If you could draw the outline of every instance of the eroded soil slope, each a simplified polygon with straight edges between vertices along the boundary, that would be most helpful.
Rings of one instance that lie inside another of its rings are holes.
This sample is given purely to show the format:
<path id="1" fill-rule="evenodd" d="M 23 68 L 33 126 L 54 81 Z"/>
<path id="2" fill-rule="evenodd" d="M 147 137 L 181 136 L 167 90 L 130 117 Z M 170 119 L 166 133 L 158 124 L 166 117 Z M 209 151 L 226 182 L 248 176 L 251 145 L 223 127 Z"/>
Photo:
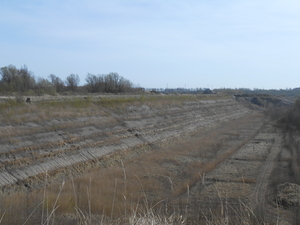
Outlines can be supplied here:
<path id="1" fill-rule="evenodd" d="M 1 164 L 0 173 L 0 183 L 3 192 L 13 192 L 19 190 L 40 187 L 44 182 L 45 172 L 53 178 L 61 179 L 70 174 L 75 175 L 81 173 L 97 165 L 106 163 L 102 156 L 123 153 L 118 157 L 131 157 L 144 151 L 182 139 L 201 129 L 209 129 L 219 124 L 242 116 L 249 113 L 249 109 L 231 99 L 222 100 L 188 101 L 181 105 L 164 107 L 156 107 L 145 105 L 129 106 L 121 110 L 106 108 L 92 113 L 84 117 L 60 118 L 40 121 L 33 118 L 40 115 L 32 113 L 33 121 L 13 125 L 2 123 L 1 127 L 0 160 Z"/>
<path id="2" fill-rule="evenodd" d="M 83 216 L 91 219 L 98 225 L 103 218 L 126 221 L 133 210 L 141 212 L 153 209 L 164 215 L 177 215 L 189 224 L 297 224 L 299 216 L 294 212 L 280 205 L 274 200 L 277 185 L 285 181 L 293 182 L 299 173 L 296 141 L 292 142 L 293 137 L 285 134 L 264 116 L 262 111 L 250 110 L 233 99 L 186 101 L 180 104 L 158 106 L 146 104 L 133 104 L 120 108 L 103 107 L 99 110 L 82 110 L 88 115 L 59 118 L 39 122 L 34 119 L 23 124 L 9 125 L 2 123 L 1 150 L 1 184 L 3 193 L 25 190 L 21 195 L 2 196 L 0 209 L 8 209 L 10 205 L 13 210 L 8 210 L 4 219 L 20 225 L 34 211 L 30 220 L 32 224 L 43 220 L 43 210 L 57 200 L 58 207 L 52 220 L 57 224 L 76 224 Z M 67 182 L 53 182 L 42 189 L 38 189 L 51 181 L 63 179 Z M 23 217 L 15 218 L 15 211 L 24 213 Z M 44 207 L 37 207 L 42 202 Z M 78 209 L 83 213 L 78 215 Z"/>

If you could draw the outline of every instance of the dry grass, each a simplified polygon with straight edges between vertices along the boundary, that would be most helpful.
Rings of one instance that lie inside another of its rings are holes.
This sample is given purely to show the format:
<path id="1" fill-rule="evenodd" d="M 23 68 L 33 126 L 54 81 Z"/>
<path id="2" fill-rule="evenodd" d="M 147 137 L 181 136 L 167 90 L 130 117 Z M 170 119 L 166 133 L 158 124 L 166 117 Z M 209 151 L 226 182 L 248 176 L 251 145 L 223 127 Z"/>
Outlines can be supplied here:
<path id="1" fill-rule="evenodd" d="M 127 106 L 134 106 L 145 105 L 152 108 L 159 108 L 162 112 L 164 108 L 172 106 L 177 106 L 181 107 L 189 101 L 197 101 L 203 99 L 219 99 L 226 98 L 226 96 L 188 95 L 146 96 L 138 96 L 130 97 L 123 96 L 105 97 L 101 99 L 88 97 L 84 98 L 70 98 L 65 100 L 49 101 L 43 100 L 28 104 L 11 99 L 6 100 L 0 104 L 0 127 L 0 138 L 2 142 L 17 143 L 21 140 L 13 137 L 18 137 L 40 133 L 60 130 L 61 131 L 67 131 L 91 125 L 92 126 L 102 126 L 106 124 L 113 124 L 115 119 L 110 115 L 115 114 L 122 114 L 127 112 Z M 92 118 L 88 121 L 81 121 L 81 118 Z"/>
<path id="2" fill-rule="evenodd" d="M 202 179 L 202 174 L 212 170 L 249 140 L 255 133 L 246 136 L 240 135 L 237 137 L 238 130 L 250 126 L 256 126 L 260 123 L 261 119 L 259 115 L 254 115 L 242 118 L 230 123 L 225 123 L 216 131 L 202 135 L 202 137 L 195 136 L 187 143 L 179 144 L 167 149 L 159 149 L 145 154 L 123 163 L 120 161 L 112 167 L 94 169 L 87 174 L 65 182 L 63 189 L 60 189 L 60 185 L 48 185 L 46 189 L 31 192 L 27 194 L 21 194 L 7 198 L 3 197 L 0 207 L 1 211 L 6 210 L 3 221 L 14 221 L 18 224 L 12 214 L 19 212 L 23 219 L 28 217 L 36 207 L 42 202 L 43 207 L 38 207 L 32 215 L 30 221 L 39 220 L 42 212 L 47 212 L 45 218 L 49 217 L 51 210 L 55 209 L 55 214 L 56 218 L 60 218 L 66 215 L 73 215 L 79 221 L 85 221 L 88 225 L 91 217 L 104 216 L 102 218 L 120 221 L 120 218 L 129 220 L 130 214 L 134 220 L 139 221 L 146 215 L 159 216 L 155 220 L 159 218 L 160 212 L 165 215 L 164 219 L 170 218 L 173 208 L 171 203 L 173 199 L 187 192 L 187 188 L 192 186 Z M 238 142 L 235 146 L 225 144 L 238 138 Z M 243 178 L 243 183 L 251 182 Z M 170 215 L 165 213 L 167 208 L 170 213 Z M 28 212 L 24 213 L 25 207 Z"/>
<path id="3" fill-rule="evenodd" d="M 120 201 L 118 200 L 117 187 L 119 184 L 115 178 L 113 195 L 110 195 L 111 201 L 107 202 L 107 210 L 98 211 L 93 210 L 98 204 L 92 204 L 96 201 L 101 201 L 101 199 L 91 195 L 94 192 L 92 187 L 99 182 L 93 183 L 92 179 L 84 180 L 86 186 L 84 192 L 77 192 L 78 188 L 73 180 L 70 187 L 64 186 L 64 183 L 50 191 L 46 188 L 42 190 L 36 196 L 36 193 L 30 193 L 27 195 L 19 195 L 9 199 L 5 198 L 1 203 L 6 206 L 6 211 L 3 212 L 0 224 L 29 224 L 76 224 L 80 225 L 87 224 L 116 225 L 126 224 L 135 225 L 150 225 L 155 224 L 160 225 L 199 224 L 199 221 L 193 219 L 187 215 L 187 211 L 183 214 L 176 212 L 170 213 L 170 209 L 164 206 L 163 202 L 158 202 L 155 204 L 150 204 L 148 200 L 143 186 L 140 186 L 144 198 L 140 200 L 137 204 L 130 204 L 123 193 Z M 199 213 L 203 216 L 201 224 L 213 225 L 222 224 L 267 224 L 248 206 L 241 201 L 239 205 L 232 205 L 225 199 L 224 201 L 221 196 L 216 208 L 206 208 L 210 213 L 205 212 L 199 209 Z M 187 198 L 187 202 L 182 202 L 184 208 L 188 208 L 189 202 Z M 16 214 L 7 214 L 12 209 L 14 213 L 18 212 L 18 217 L 14 216 Z M 126 204 L 127 211 L 121 211 L 120 206 L 123 210 Z M 117 218 L 118 210 L 121 216 Z M 14 207 L 17 202 L 19 207 Z"/>
<path id="4" fill-rule="evenodd" d="M 123 96 L 105 97 L 100 100 L 89 97 L 81 98 L 76 97 L 63 100 L 51 101 L 42 100 L 32 104 L 26 104 L 22 102 L 19 102 L 14 99 L 10 99 L 6 100 L 0 104 L 0 110 L 1 114 L 0 119 L 1 123 L 17 124 L 29 122 L 40 123 L 54 119 L 59 118 L 61 119 L 91 116 L 105 114 L 105 108 L 121 113 L 124 109 L 126 107 L 130 105 L 148 105 L 149 107 L 164 108 L 173 105 L 182 106 L 187 101 L 192 101 L 229 98 L 228 96 L 206 95 L 180 95 L 152 96 L 142 95 L 140 96 Z"/>
<path id="5" fill-rule="evenodd" d="M 173 214 L 172 201 L 186 192 L 190 188 L 202 179 L 203 174 L 215 169 L 218 165 L 248 141 L 252 134 L 244 137 L 239 134 L 239 129 L 257 125 L 257 121 L 262 119 L 258 114 L 229 123 L 223 124 L 217 131 L 199 135 L 200 138 L 196 136 L 187 142 L 167 149 L 158 149 L 126 162 L 119 161 L 112 167 L 95 169 L 84 175 L 67 181 L 62 189 L 60 184 L 47 185 L 45 189 L 39 190 L 33 190 L 29 193 L 15 195 L 9 197 L 2 197 L 0 207 L 3 217 L 3 224 L 22 224 L 28 219 L 27 224 L 39 223 L 43 224 L 58 223 L 59 218 L 65 221 L 71 221 L 70 224 L 121 224 L 125 221 L 135 224 L 149 224 L 153 223 L 162 224 L 181 224 L 186 220 L 178 214 Z M 46 102 L 28 105 L 18 105 L 10 107 L 20 107 L 21 115 L 6 116 L 15 112 L 9 108 L 2 108 L 8 113 L 1 116 L 4 121 L 11 123 L 27 122 L 42 123 L 56 118 L 67 119 L 89 116 L 103 115 L 108 116 L 110 112 L 120 113 L 129 105 L 138 105 L 142 104 L 152 107 L 163 108 L 171 105 L 182 106 L 187 100 L 192 101 L 210 97 L 185 96 L 147 97 L 143 96 L 139 98 L 103 99 L 100 101 L 84 100 L 78 100 L 67 102 Z M 19 141 L 13 136 L 28 135 L 45 128 L 34 128 L 25 130 L 9 128 L 3 133 L 13 143 Z M 56 126 L 46 128 L 48 132 L 52 130 L 66 130 L 88 125 L 67 121 Z M 67 144 L 71 144 L 75 141 L 83 140 L 88 137 L 70 137 Z M 46 142 L 45 146 L 35 146 L 40 149 L 49 147 Z M 227 145 L 233 140 L 239 142 L 234 145 Z M 38 111 L 37 118 L 30 117 Z M 36 155 L 35 159 L 39 159 L 45 156 Z M 242 178 L 244 183 L 253 181 Z M 28 151 L 21 148 L 16 151 Z M 21 216 L 15 218 L 16 213 Z"/>

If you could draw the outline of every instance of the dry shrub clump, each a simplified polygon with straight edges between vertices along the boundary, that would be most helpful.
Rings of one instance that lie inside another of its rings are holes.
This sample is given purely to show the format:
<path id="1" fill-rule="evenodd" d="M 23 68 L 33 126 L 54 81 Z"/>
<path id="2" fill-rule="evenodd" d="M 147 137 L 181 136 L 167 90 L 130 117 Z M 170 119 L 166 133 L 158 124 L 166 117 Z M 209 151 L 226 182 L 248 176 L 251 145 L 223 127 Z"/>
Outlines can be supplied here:
<path id="1" fill-rule="evenodd" d="M 275 109 L 277 110 L 272 109 L 266 110 L 265 113 L 268 116 L 273 120 L 277 122 L 275 123 L 286 132 L 291 131 L 300 130 L 300 99 L 297 99 L 293 106 L 287 107 L 280 107 Z"/>

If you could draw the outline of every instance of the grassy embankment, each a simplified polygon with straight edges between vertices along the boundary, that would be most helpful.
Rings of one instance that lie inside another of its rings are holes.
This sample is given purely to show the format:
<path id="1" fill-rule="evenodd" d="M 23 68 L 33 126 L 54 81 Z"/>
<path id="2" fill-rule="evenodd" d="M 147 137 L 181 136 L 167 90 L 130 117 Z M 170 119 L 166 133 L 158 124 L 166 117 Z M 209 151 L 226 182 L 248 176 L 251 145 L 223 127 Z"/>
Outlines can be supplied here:
<path id="1" fill-rule="evenodd" d="M 122 114 L 128 106 L 133 105 L 147 105 L 147 106 L 161 109 L 173 106 L 182 106 L 188 101 L 208 100 L 228 98 L 228 96 L 206 95 L 177 95 L 155 96 L 150 95 L 132 96 L 120 96 L 111 96 L 99 98 L 94 98 L 94 96 L 68 98 L 59 101 L 43 99 L 27 105 L 21 97 L 17 97 L 14 99 L 9 99 L 5 100 L 0 103 L 0 123 L 3 127 L 0 131 L 0 138 L 7 140 L 11 137 L 11 144 L 15 141 L 13 136 L 29 135 L 33 133 L 44 132 L 49 132 L 57 130 L 65 130 L 87 126 L 91 125 L 95 125 L 95 120 L 86 121 L 83 123 L 75 118 L 90 118 L 100 116 L 104 116 L 108 118 L 107 123 L 115 123 L 114 118 L 110 117 L 110 113 Z M 60 123 L 51 124 L 52 120 L 60 121 Z M 29 123 L 32 123 L 39 126 L 25 126 Z"/>
<path id="2" fill-rule="evenodd" d="M 216 131 L 202 137 L 191 140 L 187 143 L 163 150 L 152 152 L 128 162 L 119 161 L 113 167 L 96 169 L 85 175 L 73 179 L 61 185 L 47 185 L 44 189 L 2 198 L 0 208 L 3 216 L 2 223 L 19 224 L 32 224 L 36 223 L 47 224 L 101 224 L 120 224 L 125 221 L 129 224 L 152 224 L 155 220 L 157 224 L 182 224 L 187 217 L 192 216 L 185 213 L 188 201 L 176 206 L 171 204 L 173 200 L 185 193 L 196 183 L 202 179 L 202 175 L 212 170 L 252 137 L 240 137 L 237 131 L 243 127 L 248 126 L 257 118 L 259 123 L 260 114 L 256 114 L 231 123 L 225 124 Z M 188 96 L 174 96 L 165 98 L 158 97 L 117 99 L 104 99 L 95 102 L 88 99 L 80 99 L 64 102 L 42 102 L 35 105 L 26 105 L 9 102 L 0 109 L 7 113 L 2 116 L 3 121 L 15 124 L 26 121 L 40 123 L 44 120 L 48 120 L 62 116 L 64 118 L 99 115 L 99 112 L 106 113 L 105 108 L 109 108 L 122 114 L 122 108 L 134 104 L 146 104 L 152 107 L 167 107 L 172 104 L 180 106 L 187 101 L 199 100 L 208 97 Z M 251 221 L 258 221 L 252 211 L 241 203 L 243 211 L 237 212 L 238 221 L 231 221 L 231 223 L 247 224 Z M 208 220 L 206 224 L 221 224 L 228 219 L 226 213 Z M 236 146 L 228 146 L 224 143 L 233 139 L 238 139 Z M 169 171 L 165 164 L 173 165 L 175 169 L 177 167 L 182 171 Z M 181 157 L 195 159 L 182 165 Z M 38 112 L 39 117 L 31 119 L 29 115 Z M 210 158 L 205 162 L 196 159 Z M 256 182 L 250 179 L 243 182 Z M 16 109 L 21 110 L 22 113 L 16 113 Z M 212 209 L 212 213 L 220 214 Z"/>
<path id="3" fill-rule="evenodd" d="M 18 124 L 25 122 L 37 122 L 37 123 L 57 118 L 72 118 L 76 117 L 97 115 L 101 111 L 106 108 L 117 112 L 122 112 L 122 109 L 130 105 L 146 105 L 151 107 L 160 108 L 168 107 L 174 105 L 182 106 L 185 102 L 189 101 L 208 100 L 229 98 L 229 96 L 209 95 L 174 95 L 156 96 L 148 95 L 126 96 L 109 96 L 100 98 L 94 98 L 94 96 L 67 98 L 66 99 L 54 100 L 41 99 L 31 104 L 26 104 L 23 98 L 17 96 L 15 99 L 11 98 L 4 100 L 0 103 L 0 109 L 1 115 L 0 119 L 1 123 Z"/>

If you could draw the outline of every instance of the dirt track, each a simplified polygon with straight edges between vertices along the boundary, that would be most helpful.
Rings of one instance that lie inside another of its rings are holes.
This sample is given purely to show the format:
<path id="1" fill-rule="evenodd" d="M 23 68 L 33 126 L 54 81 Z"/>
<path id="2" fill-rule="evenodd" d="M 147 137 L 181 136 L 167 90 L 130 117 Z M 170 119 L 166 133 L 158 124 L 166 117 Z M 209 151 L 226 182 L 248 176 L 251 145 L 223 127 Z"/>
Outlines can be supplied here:
<path id="1" fill-rule="evenodd" d="M 186 205 L 187 214 L 191 216 L 191 224 L 196 218 L 203 223 L 210 221 L 214 221 L 213 215 L 218 215 L 218 221 L 234 223 L 250 220 L 255 223 L 294 224 L 294 215 L 290 212 L 286 210 L 278 208 L 274 204 L 269 189 L 270 182 L 270 177 L 277 162 L 278 156 L 281 152 L 283 135 L 279 130 L 272 126 L 267 124 L 261 126 L 263 121 L 258 119 L 257 121 L 252 121 L 253 126 L 245 124 L 244 128 L 246 132 L 238 129 L 233 131 L 240 132 L 241 136 L 252 137 L 227 157 L 222 159 L 215 169 L 207 171 L 199 181 L 186 193 L 177 199 L 178 204 Z M 239 139 L 230 144 L 237 144 Z M 209 158 L 207 164 L 212 161 Z M 221 156 L 218 153 L 216 158 Z"/>

